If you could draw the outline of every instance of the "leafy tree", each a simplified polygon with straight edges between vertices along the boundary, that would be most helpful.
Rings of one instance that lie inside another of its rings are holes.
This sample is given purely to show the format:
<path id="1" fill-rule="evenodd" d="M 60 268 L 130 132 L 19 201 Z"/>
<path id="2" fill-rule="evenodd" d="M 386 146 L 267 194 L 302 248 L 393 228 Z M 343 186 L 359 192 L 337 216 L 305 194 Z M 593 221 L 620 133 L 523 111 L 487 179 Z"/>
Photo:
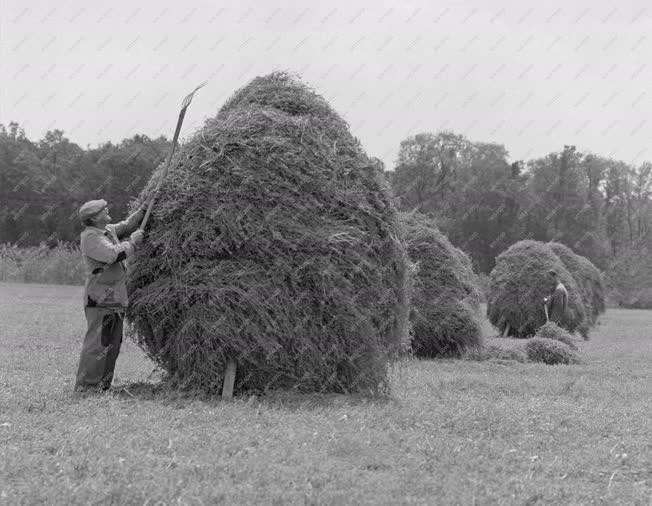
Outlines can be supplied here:
<path id="1" fill-rule="evenodd" d="M 405 210 L 417 210 L 424 213 L 445 216 L 444 211 L 453 193 L 457 180 L 457 169 L 460 165 L 464 165 L 472 155 L 473 147 L 472 143 L 462 136 L 447 132 L 437 134 L 425 133 L 418 134 L 401 142 L 398 157 L 398 161 L 392 180 L 392 184 L 395 194 L 400 199 L 400 207 Z"/>
<path id="2" fill-rule="evenodd" d="M 503 146 L 494 144 L 476 143 L 468 167 L 464 167 L 458 172 L 460 180 L 455 198 L 458 204 L 451 207 L 453 218 L 450 228 L 447 232 L 453 243 L 471 254 L 478 272 L 489 273 L 495 264 L 495 257 L 521 237 L 522 229 L 519 219 L 519 213 L 524 203 L 523 187 L 526 176 L 520 174 L 520 165 L 510 165 L 507 161 L 508 153 Z"/>
<path id="3" fill-rule="evenodd" d="M 394 191 L 398 198 L 400 209 L 407 211 L 418 209 L 435 218 L 442 231 L 448 235 L 452 243 L 468 252 L 477 268 L 482 272 L 489 272 L 493 266 L 495 256 L 517 239 L 521 233 L 517 215 L 521 207 L 523 179 L 520 164 L 510 165 L 507 161 L 507 152 L 503 145 L 484 143 L 474 143 L 462 136 L 446 132 L 437 134 L 423 133 L 407 139 L 401 143 L 397 167 L 391 179 Z"/>
<path id="4" fill-rule="evenodd" d="M 129 202 L 135 198 L 147 182 L 153 171 L 164 159 L 167 154 L 169 143 L 163 138 L 152 140 L 143 135 L 137 135 L 131 138 L 123 140 L 118 146 L 107 145 L 103 151 L 97 162 L 97 186 L 88 189 L 90 198 L 104 198 L 110 203 L 112 210 L 112 216 L 116 219 L 125 215 L 128 211 Z"/>
<path id="5" fill-rule="evenodd" d="M 81 185 L 84 175 L 83 159 L 84 151 L 81 147 L 67 139 L 61 130 L 48 131 L 45 136 L 38 144 L 40 156 L 40 183 L 37 191 L 42 197 L 43 209 L 40 218 L 49 234 L 45 240 L 55 245 L 58 240 L 71 241 L 75 240 L 79 229 L 76 211 L 81 204 L 83 199 L 80 193 Z"/>
<path id="6" fill-rule="evenodd" d="M 545 241 L 553 240 L 568 245 L 577 253 L 590 259 L 598 266 L 604 266 L 608 253 L 608 247 L 603 220 L 601 220 L 602 198 L 598 191 L 603 171 L 598 159 L 586 157 L 577 151 L 574 146 L 564 146 L 563 150 L 529 162 L 528 199 L 533 203 L 525 227 L 534 239 Z"/>
<path id="7" fill-rule="evenodd" d="M 36 239 L 42 235 L 42 231 L 38 230 L 38 222 L 33 218 L 40 212 L 41 206 L 40 199 L 36 191 L 40 179 L 36 146 L 27 139 L 22 128 L 17 123 L 11 122 L 8 130 L 0 123 L 0 242 L 19 242 L 23 244 L 33 244 Z"/>
<path id="8" fill-rule="evenodd" d="M 85 150 L 68 139 L 61 130 L 48 131 L 38 143 L 31 142 L 17 123 L 10 123 L 9 129 L 0 124 L 0 242 L 17 243 L 21 245 L 32 245 L 44 242 L 53 245 L 60 241 L 76 242 L 81 228 L 76 212 L 83 202 L 93 198 L 105 198 L 112 206 L 113 218 L 120 219 L 127 213 L 129 200 L 138 194 L 156 167 L 165 157 L 169 148 L 169 142 L 163 137 L 154 140 L 142 135 L 137 135 L 116 145 L 107 143 L 96 148 Z"/>

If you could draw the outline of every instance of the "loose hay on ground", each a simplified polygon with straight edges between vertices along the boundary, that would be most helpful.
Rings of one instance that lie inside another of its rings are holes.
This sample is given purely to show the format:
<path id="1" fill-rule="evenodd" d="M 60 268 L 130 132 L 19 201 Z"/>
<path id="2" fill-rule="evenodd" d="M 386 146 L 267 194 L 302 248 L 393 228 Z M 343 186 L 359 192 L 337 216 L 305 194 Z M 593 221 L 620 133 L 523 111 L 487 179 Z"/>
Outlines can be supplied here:
<path id="1" fill-rule="evenodd" d="M 495 345 L 486 345 L 468 350 L 463 356 L 464 360 L 482 361 L 513 361 L 522 363 L 528 361 L 525 352 L 521 349 L 505 348 Z"/>
<path id="2" fill-rule="evenodd" d="M 574 341 L 570 333 L 553 322 L 548 322 L 537 330 L 535 337 L 556 340 L 562 342 L 571 348 L 572 350 L 577 351 L 578 347 Z"/>
<path id="3" fill-rule="evenodd" d="M 578 356 L 569 346 L 558 340 L 536 337 L 526 341 L 525 349 L 528 360 L 535 362 L 542 362 L 550 365 L 559 364 L 573 364 L 579 362 Z"/>

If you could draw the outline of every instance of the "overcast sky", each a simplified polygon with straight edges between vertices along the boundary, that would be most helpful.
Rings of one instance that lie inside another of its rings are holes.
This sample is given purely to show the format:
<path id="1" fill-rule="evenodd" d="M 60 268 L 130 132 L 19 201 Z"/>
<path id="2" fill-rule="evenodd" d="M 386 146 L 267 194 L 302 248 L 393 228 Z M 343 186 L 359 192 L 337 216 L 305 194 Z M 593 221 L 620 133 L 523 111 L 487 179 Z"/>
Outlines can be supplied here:
<path id="1" fill-rule="evenodd" d="M 400 141 L 418 132 L 448 129 L 477 141 L 504 143 L 512 159 L 530 159 L 575 143 L 580 149 L 636 163 L 652 159 L 652 6 L 643 1 L 597 3 L 593 1 L 536 2 L 514 1 L 399 2 L 382 0 L 317 2 L 299 1 L 126 1 L 94 2 L 74 0 L 60 2 L 0 0 L 0 123 L 19 122 L 31 139 L 41 138 L 48 129 L 61 128 L 71 140 L 84 146 L 119 140 L 137 133 L 172 136 L 181 100 L 196 84 L 209 80 L 190 106 L 181 135 L 189 135 L 217 112 L 227 97 L 254 77 L 279 69 L 298 73 L 343 115 L 370 155 L 377 156 L 393 169 Z"/>

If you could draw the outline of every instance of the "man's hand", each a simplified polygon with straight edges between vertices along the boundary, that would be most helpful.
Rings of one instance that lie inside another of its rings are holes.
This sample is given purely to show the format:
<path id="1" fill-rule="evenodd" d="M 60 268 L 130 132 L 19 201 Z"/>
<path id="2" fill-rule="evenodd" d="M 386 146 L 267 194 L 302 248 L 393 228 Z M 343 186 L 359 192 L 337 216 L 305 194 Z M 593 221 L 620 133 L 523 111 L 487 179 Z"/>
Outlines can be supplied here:
<path id="1" fill-rule="evenodd" d="M 138 245 L 139 244 L 143 241 L 144 237 L 144 231 L 138 229 L 130 235 L 130 239 L 129 239 L 134 245 Z"/>

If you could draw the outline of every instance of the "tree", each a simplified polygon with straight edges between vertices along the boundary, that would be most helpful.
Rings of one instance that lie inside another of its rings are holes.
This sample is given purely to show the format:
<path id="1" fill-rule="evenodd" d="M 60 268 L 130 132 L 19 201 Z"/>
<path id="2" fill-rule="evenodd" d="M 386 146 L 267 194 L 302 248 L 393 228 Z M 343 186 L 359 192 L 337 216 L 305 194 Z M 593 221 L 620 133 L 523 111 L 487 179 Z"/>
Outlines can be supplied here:
<path id="1" fill-rule="evenodd" d="M 415 210 L 443 218 L 441 214 L 446 208 L 454 191 L 457 177 L 456 171 L 459 166 L 465 164 L 472 155 L 474 148 L 472 143 L 462 136 L 447 132 L 442 132 L 438 134 L 426 133 L 418 134 L 401 142 L 398 157 L 398 161 L 392 180 L 392 186 L 403 210 Z"/>
<path id="2" fill-rule="evenodd" d="M 400 209 L 407 211 L 417 208 L 431 215 L 454 245 L 468 252 L 479 272 L 489 272 L 494 264 L 495 256 L 519 238 L 521 228 L 518 222 L 518 215 L 522 205 L 524 177 L 519 163 L 510 165 L 507 161 L 508 154 L 504 146 L 491 143 L 474 143 L 462 136 L 445 132 L 438 134 L 420 134 L 403 141 L 399 153 L 399 161 L 392 179 L 393 189 L 398 196 Z"/>
<path id="3" fill-rule="evenodd" d="M 96 180 L 99 184 L 93 188 L 89 188 L 91 198 L 103 198 L 110 202 L 114 219 L 127 213 L 130 201 L 135 199 L 147 182 L 155 168 L 164 160 L 169 148 L 169 142 L 163 138 L 152 140 L 143 135 L 138 135 L 124 140 L 117 146 L 108 145 L 97 161 L 97 169 Z"/>
<path id="4" fill-rule="evenodd" d="M 646 241 L 651 232 L 652 224 L 652 164 L 647 162 L 630 172 L 631 178 L 631 190 L 628 202 L 628 226 L 630 243 L 635 244 Z"/>
<path id="5" fill-rule="evenodd" d="M 42 232 L 34 230 L 37 222 L 33 218 L 41 211 L 40 202 L 35 190 L 40 179 L 38 163 L 39 163 L 36 146 L 27 139 L 22 128 L 17 123 L 11 122 L 9 126 L 9 131 L 0 123 L 0 243 L 9 242 L 19 242 L 23 244 L 33 244 L 38 238 Z"/>
<path id="6" fill-rule="evenodd" d="M 495 258 L 512 244 L 522 238 L 523 232 L 519 218 L 520 212 L 525 202 L 524 187 L 526 176 L 515 173 L 514 167 L 507 163 L 508 153 L 502 145 L 477 143 L 476 155 L 471 162 L 468 179 L 457 196 L 459 204 L 452 209 L 457 210 L 454 229 L 449 232 L 455 245 L 469 252 L 479 272 L 489 273 L 495 265 Z"/>
<path id="7" fill-rule="evenodd" d="M 43 239 L 52 244 L 58 241 L 75 241 L 79 231 L 79 224 L 76 212 L 83 201 L 81 193 L 81 181 L 86 173 L 83 165 L 84 155 L 84 150 L 79 146 L 68 139 L 60 129 L 46 132 L 45 137 L 38 143 L 40 155 L 40 170 L 41 182 L 37 191 L 41 195 L 44 208 L 40 218 L 48 232 L 47 237 Z"/>
<path id="8" fill-rule="evenodd" d="M 632 167 L 624 163 L 609 160 L 603 187 L 604 197 L 604 215 L 606 232 L 609 239 L 614 256 L 636 244 L 646 240 L 651 232 L 652 172 L 652 164 L 645 163 L 638 167 Z"/>
<path id="9" fill-rule="evenodd" d="M 595 158 L 588 158 L 578 152 L 575 147 L 566 145 L 561 152 L 552 153 L 543 158 L 530 161 L 528 165 L 530 174 L 528 186 L 528 198 L 532 203 L 526 222 L 526 229 L 532 238 L 543 241 L 556 241 L 568 245 L 577 253 L 588 258 L 600 267 L 604 267 L 608 253 L 608 246 L 603 222 L 601 218 L 602 198 L 598 191 L 603 170 Z"/>
<path id="10" fill-rule="evenodd" d="M 76 211 L 82 203 L 93 198 L 105 198 L 113 206 L 114 218 L 120 219 L 127 213 L 129 200 L 139 193 L 156 167 L 166 157 L 170 143 L 163 137 L 153 140 L 141 135 L 126 139 L 118 145 L 107 143 L 96 148 L 85 150 L 68 139 L 61 130 L 51 130 L 37 143 L 30 142 L 18 124 L 11 122 L 8 129 L 0 123 L 0 242 L 17 243 L 21 245 L 34 245 L 43 242 L 55 244 L 59 241 L 76 242 L 81 228 Z"/>

